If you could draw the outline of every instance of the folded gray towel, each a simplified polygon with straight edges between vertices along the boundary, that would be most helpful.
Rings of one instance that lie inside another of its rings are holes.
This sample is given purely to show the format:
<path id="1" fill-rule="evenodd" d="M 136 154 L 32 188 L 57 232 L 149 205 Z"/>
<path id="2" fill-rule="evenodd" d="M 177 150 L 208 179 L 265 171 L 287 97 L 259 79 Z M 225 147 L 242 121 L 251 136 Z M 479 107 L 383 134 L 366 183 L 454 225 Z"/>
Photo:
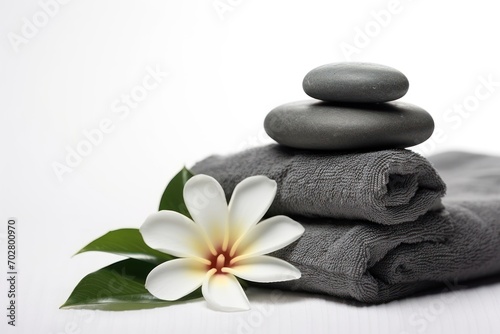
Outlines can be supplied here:
<path id="1" fill-rule="evenodd" d="M 445 185 L 428 161 L 416 153 L 404 149 L 385 150 L 376 152 L 332 154 L 291 149 L 276 145 L 269 145 L 252 149 L 229 156 L 211 156 L 190 168 L 194 173 L 211 175 L 219 181 L 229 197 L 236 184 L 246 177 L 259 174 L 267 176 L 277 181 L 279 185 L 276 197 L 268 213 L 272 215 L 279 214 L 337 218 L 360 219 L 391 225 L 415 220 L 437 205 L 445 190 Z"/>
<path id="2" fill-rule="evenodd" d="M 320 219 L 293 217 L 305 226 L 305 233 L 296 243 L 272 254 L 293 264 L 301 271 L 302 277 L 295 281 L 276 283 L 271 287 L 328 294 L 340 297 L 350 298 L 369 303 L 382 302 L 398 298 L 419 290 L 412 284 L 389 283 L 396 279 L 392 276 L 404 275 L 408 269 L 404 260 L 411 260 L 411 256 L 421 256 L 418 252 L 409 255 L 400 262 L 395 263 L 393 269 L 374 271 L 382 263 L 390 262 L 399 255 L 398 249 L 406 245 L 412 250 L 421 245 L 441 244 L 452 237 L 454 232 L 450 219 L 443 213 L 427 213 L 416 221 L 389 226 L 363 221 Z M 433 254 L 424 253 L 427 261 L 433 261 Z M 430 282 L 425 281 L 423 287 L 428 287 Z M 417 278 L 411 282 L 423 281 Z"/>
<path id="3" fill-rule="evenodd" d="M 431 159 L 449 187 L 449 196 L 444 201 L 446 212 L 429 212 L 414 221 L 388 226 L 359 220 L 295 217 L 305 228 L 305 234 L 293 244 L 273 254 L 297 266 L 302 273 L 302 277 L 295 281 L 276 283 L 269 286 L 300 291 L 322 293 L 372 303 L 384 302 L 404 297 L 418 291 L 450 281 L 472 279 L 500 272 L 500 157 L 493 157 L 460 153 L 449 153 L 436 156 Z M 230 171 L 236 168 L 237 162 L 229 162 L 224 168 Z M 323 183 L 316 183 L 321 191 Z M 397 155 L 402 151 L 391 151 Z M 280 186 L 285 174 L 278 182 Z M 333 178 L 327 182 L 336 182 Z"/>
<path id="4" fill-rule="evenodd" d="M 420 218 L 418 222 L 387 226 L 364 222 L 340 221 L 316 221 L 299 218 L 306 230 L 303 236 L 294 244 L 273 254 L 295 265 L 303 273 L 300 280 L 273 284 L 273 287 L 321 293 L 342 297 L 350 298 L 369 303 L 379 303 L 401 298 L 421 290 L 446 282 L 460 281 L 500 273 L 500 200 L 478 203 L 471 198 L 470 202 L 458 204 L 445 203 L 448 214 L 429 213 Z"/>
<path id="5" fill-rule="evenodd" d="M 475 201 L 492 200 L 496 200 L 499 198 L 500 186 L 500 158 L 487 155 L 461 152 L 446 152 L 429 158 L 435 168 L 439 170 L 440 176 L 446 181 L 447 187 L 450 191 L 446 197 L 447 200 L 461 201 L 468 201 L 473 197 Z"/>

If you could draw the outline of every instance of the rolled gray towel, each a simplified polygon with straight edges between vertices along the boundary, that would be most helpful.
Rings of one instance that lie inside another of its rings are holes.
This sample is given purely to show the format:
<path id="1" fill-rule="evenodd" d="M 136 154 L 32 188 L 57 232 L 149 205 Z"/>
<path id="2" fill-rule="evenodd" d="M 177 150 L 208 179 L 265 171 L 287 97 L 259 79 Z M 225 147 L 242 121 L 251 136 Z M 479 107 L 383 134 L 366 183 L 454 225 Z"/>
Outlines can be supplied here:
<path id="1" fill-rule="evenodd" d="M 277 194 L 268 214 L 300 215 L 306 217 L 319 217 L 361 219 L 389 225 L 412 221 L 425 214 L 430 209 L 439 205 L 439 201 L 445 192 L 445 185 L 429 162 L 418 154 L 404 149 L 385 150 L 375 152 L 334 154 L 322 152 L 315 152 L 285 148 L 279 145 L 269 145 L 248 150 L 229 156 L 211 156 L 200 162 L 191 168 L 194 173 L 211 175 L 219 181 L 229 197 L 236 184 L 248 176 L 257 175 L 265 175 L 277 181 L 279 185 Z"/>
<path id="2" fill-rule="evenodd" d="M 329 221 L 318 219 L 295 218 L 303 223 L 306 230 L 302 238 L 290 246 L 275 253 L 274 255 L 291 262 L 301 270 L 302 276 L 299 280 L 275 284 L 273 287 L 321 293 L 350 298 L 369 303 L 380 303 L 404 297 L 421 290 L 447 282 L 451 283 L 500 273 L 500 157 L 495 157 L 456 152 L 438 155 L 431 159 L 447 184 L 449 197 L 443 200 L 446 210 L 443 214 L 429 213 L 420 218 L 418 222 L 389 226 L 384 226 L 360 221 L 356 222 L 343 220 Z"/>
<path id="3" fill-rule="evenodd" d="M 299 280 L 272 284 L 272 287 L 326 294 L 371 303 L 383 302 L 402 297 L 418 290 L 418 285 L 408 284 L 389 283 L 393 276 L 400 275 L 406 268 L 396 265 L 393 271 L 372 272 L 382 262 L 390 261 L 397 257 L 399 248 L 407 244 L 411 250 L 423 244 L 440 244 L 451 238 L 454 232 L 451 220 L 445 213 L 428 213 L 416 221 L 388 226 L 362 221 L 336 220 L 293 217 L 305 226 L 305 233 L 297 242 L 272 254 L 293 264 L 300 270 L 302 275 Z M 426 260 L 432 262 L 434 254 L 416 252 L 407 256 L 406 260 L 411 260 L 411 256 L 426 256 Z M 424 288 L 432 285 L 426 280 L 416 279 Z"/>

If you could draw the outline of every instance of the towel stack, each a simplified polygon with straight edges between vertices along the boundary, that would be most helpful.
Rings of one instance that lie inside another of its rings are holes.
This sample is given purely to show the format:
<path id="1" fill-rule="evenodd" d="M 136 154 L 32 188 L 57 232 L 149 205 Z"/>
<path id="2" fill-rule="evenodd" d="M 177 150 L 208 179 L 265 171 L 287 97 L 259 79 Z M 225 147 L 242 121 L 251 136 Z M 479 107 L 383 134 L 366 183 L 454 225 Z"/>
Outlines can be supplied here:
<path id="1" fill-rule="evenodd" d="M 276 283 L 274 287 L 327 294 L 372 303 L 390 301 L 445 282 L 475 278 L 500 272 L 500 158 L 480 157 L 476 163 L 470 162 L 466 154 L 452 154 L 436 157 L 440 170 L 453 186 L 451 200 L 444 200 L 445 210 L 440 200 L 445 192 L 445 184 L 429 161 L 417 154 L 403 148 L 422 142 L 430 136 L 433 130 L 432 117 L 420 108 L 399 102 L 387 102 L 405 95 L 409 82 L 401 72 L 381 65 L 348 63 L 325 65 L 307 73 L 303 85 L 306 93 L 325 102 L 309 101 L 283 105 L 270 112 L 265 121 L 266 130 L 279 144 L 255 148 L 229 156 L 212 156 L 194 165 L 192 172 L 212 175 L 220 182 L 229 198 L 236 184 L 250 175 L 266 175 L 278 183 L 277 194 L 268 215 L 285 214 L 302 223 L 306 231 L 299 241 L 273 254 L 292 263 L 302 271 L 302 278 L 296 281 Z"/>

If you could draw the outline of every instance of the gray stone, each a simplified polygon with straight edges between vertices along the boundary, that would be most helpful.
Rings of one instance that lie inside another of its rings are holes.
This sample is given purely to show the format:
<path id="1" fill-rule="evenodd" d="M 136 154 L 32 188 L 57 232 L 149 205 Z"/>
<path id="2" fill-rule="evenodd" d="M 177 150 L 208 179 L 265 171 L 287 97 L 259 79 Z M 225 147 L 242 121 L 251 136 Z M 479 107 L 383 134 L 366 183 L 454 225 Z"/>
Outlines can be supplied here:
<path id="1" fill-rule="evenodd" d="M 385 102 L 395 100 L 405 95 L 409 87 L 409 82 L 405 75 L 396 69 L 383 65 L 368 63 L 345 62 L 343 63 L 334 63 L 321 66 L 312 70 L 304 77 L 303 86 L 305 93 L 314 98 L 325 101 L 336 102 L 372 103 L 381 102 Z"/>
<path id="2" fill-rule="evenodd" d="M 305 149 L 330 150 L 369 150 L 410 147 L 423 142 L 430 137 L 434 129 L 434 123 L 430 114 L 418 106 L 401 102 L 391 102 L 375 104 L 334 104 L 313 100 L 308 100 L 284 104 L 272 110 L 265 118 L 264 127 L 269 136 L 281 144 L 291 147 Z"/>

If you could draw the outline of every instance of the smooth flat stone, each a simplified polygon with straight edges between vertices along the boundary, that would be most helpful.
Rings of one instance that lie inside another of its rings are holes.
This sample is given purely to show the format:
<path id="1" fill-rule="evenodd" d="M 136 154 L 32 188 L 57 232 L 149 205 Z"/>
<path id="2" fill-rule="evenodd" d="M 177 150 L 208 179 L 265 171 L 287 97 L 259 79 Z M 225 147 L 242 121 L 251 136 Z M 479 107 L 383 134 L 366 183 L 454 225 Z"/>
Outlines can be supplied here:
<path id="1" fill-rule="evenodd" d="M 321 66 L 312 70 L 304 77 L 303 86 L 305 93 L 314 98 L 325 101 L 338 102 L 371 103 L 384 102 L 398 99 L 405 95 L 409 87 L 409 82 L 405 75 L 396 69 L 382 65 L 370 63 L 345 62 L 341 63 L 334 63 Z"/>
<path id="2" fill-rule="evenodd" d="M 284 104 L 273 109 L 265 118 L 264 125 L 267 134 L 277 142 L 286 146 L 303 149 L 326 150 L 366 150 L 410 147 L 423 142 L 430 137 L 434 129 L 434 122 L 430 114 L 420 107 L 411 104 L 400 102 L 391 102 L 376 104 L 334 104 L 313 100 L 307 100 Z"/>

